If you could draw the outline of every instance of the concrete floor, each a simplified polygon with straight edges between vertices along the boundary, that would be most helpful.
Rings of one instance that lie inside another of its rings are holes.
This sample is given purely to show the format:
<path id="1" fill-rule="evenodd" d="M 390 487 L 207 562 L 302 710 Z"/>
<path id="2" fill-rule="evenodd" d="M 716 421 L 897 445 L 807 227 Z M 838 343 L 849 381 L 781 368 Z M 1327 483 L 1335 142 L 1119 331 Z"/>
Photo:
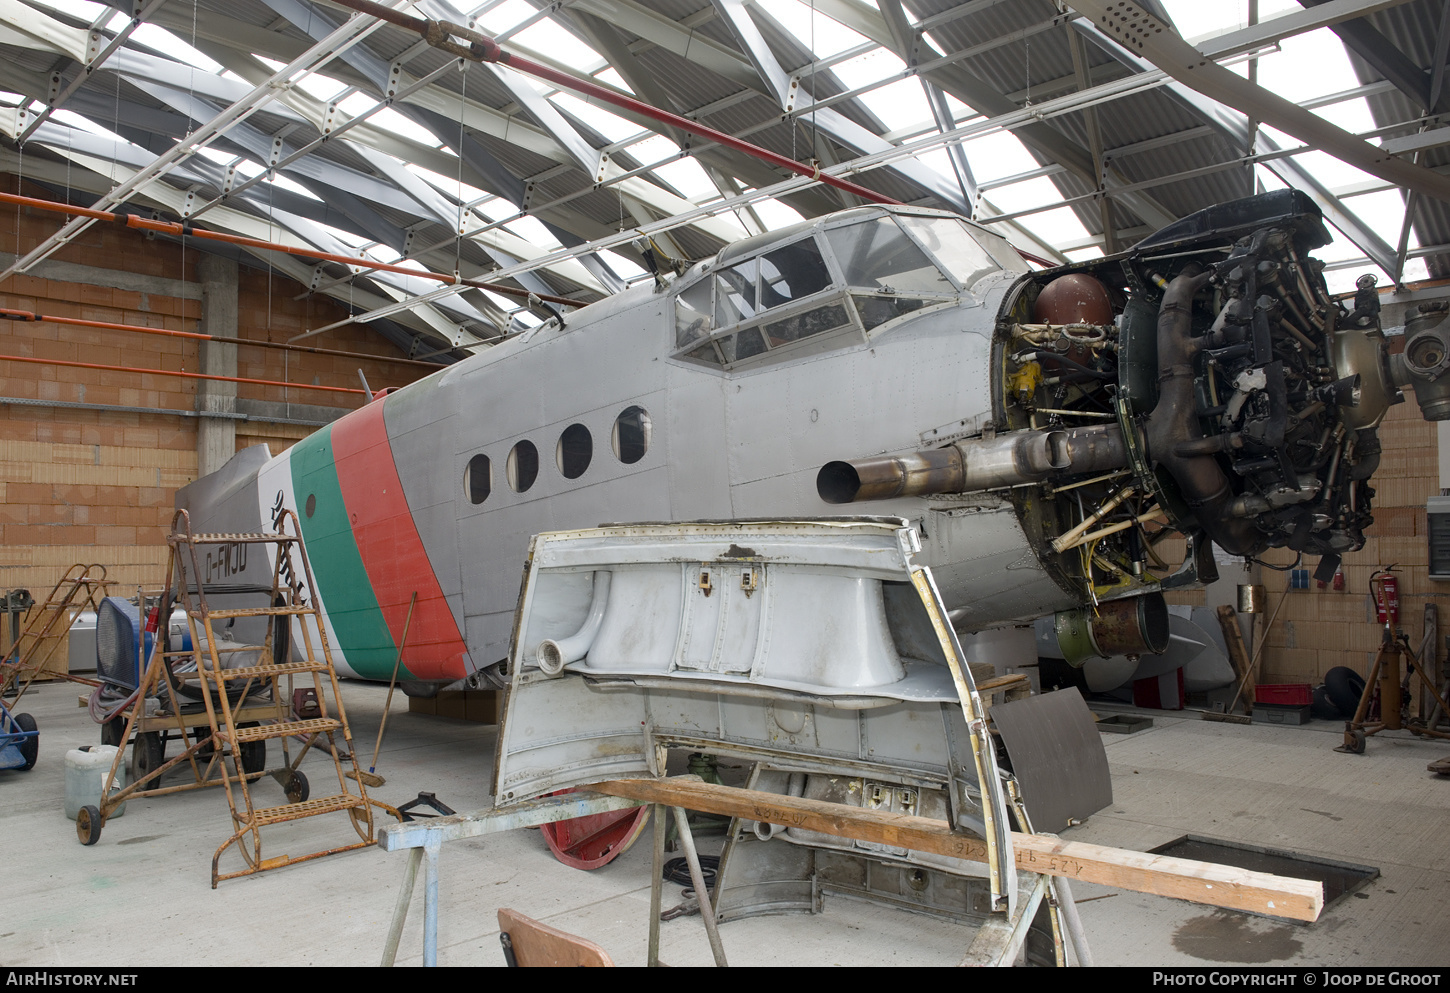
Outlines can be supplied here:
<path id="1" fill-rule="evenodd" d="M 1227 725 L 1154 712 L 1155 727 L 1132 735 L 1105 735 L 1116 802 L 1065 837 L 1142 851 L 1189 833 L 1379 867 L 1382 876 L 1307 926 L 1078 883 L 1080 911 L 1099 965 L 1200 965 L 1232 963 L 1361 966 L 1450 966 L 1450 846 L 1445 843 L 1450 782 L 1427 773 L 1425 763 L 1450 753 L 1450 744 L 1415 740 L 1403 732 L 1372 737 L 1365 756 L 1337 754 L 1337 726 L 1320 721 L 1303 728 Z M 124 815 L 108 823 L 97 846 L 81 847 L 63 810 L 65 750 L 100 739 L 70 684 L 37 684 L 22 702 L 41 727 L 39 763 L 31 772 L 0 771 L 0 838 L 4 838 L 6 914 L 0 925 L 0 962 L 9 965 L 368 965 L 378 962 L 406 856 L 362 850 L 210 886 L 210 858 L 229 830 L 225 798 L 215 789 L 130 802 Z M 441 860 L 439 961 L 443 966 L 502 965 L 494 911 L 504 905 L 597 941 L 622 965 L 643 965 L 649 894 L 649 836 L 607 867 L 587 874 L 559 865 L 533 830 L 446 846 Z M 828 896 L 824 914 L 748 919 L 721 928 L 726 951 L 736 965 L 947 965 L 959 961 L 967 937 L 953 924 Z M 494 742 L 492 727 L 411 713 L 398 693 L 377 771 L 388 779 L 374 794 L 397 805 L 426 789 L 460 812 L 486 805 Z M 263 857 L 345 844 L 355 836 L 342 814 L 271 828 Z M 712 958 L 696 916 L 662 924 L 662 959 L 672 965 L 709 965 Z M 371 684 L 347 683 L 343 692 L 356 737 L 370 755 L 387 690 Z M 421 883 L 397 959 L 402 965 L 421 962 Z M 265 803 L 282 803 L 281 789 L 268 779 L 259 786 Z M 330 771 L 329 763 L 308 757 L 315 785 Z M 678 902 L 678 887 L 666 885 L 665 906 Z M 718 851 L 719 839 L 702 839 L 703 851 Z M 222 866 L 242 864 L 233 851 Z"/>

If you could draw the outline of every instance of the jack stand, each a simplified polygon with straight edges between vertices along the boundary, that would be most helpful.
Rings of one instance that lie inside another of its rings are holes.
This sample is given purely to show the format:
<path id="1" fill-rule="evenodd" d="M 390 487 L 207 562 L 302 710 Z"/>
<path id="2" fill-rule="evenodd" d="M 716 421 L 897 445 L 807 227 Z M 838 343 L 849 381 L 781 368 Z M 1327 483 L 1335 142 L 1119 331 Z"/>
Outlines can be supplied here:
<path id="1" fill-rule="evenodd" d="M 417 819 L 453 815 L 456 811 L 439 801 L 433 792 L 420 792 L 415 799 L 396 808 L 401 815 L 404 822 L 413 821 Z M 428 807 L 437 813 L 409 813 L 416 807 Z"/>

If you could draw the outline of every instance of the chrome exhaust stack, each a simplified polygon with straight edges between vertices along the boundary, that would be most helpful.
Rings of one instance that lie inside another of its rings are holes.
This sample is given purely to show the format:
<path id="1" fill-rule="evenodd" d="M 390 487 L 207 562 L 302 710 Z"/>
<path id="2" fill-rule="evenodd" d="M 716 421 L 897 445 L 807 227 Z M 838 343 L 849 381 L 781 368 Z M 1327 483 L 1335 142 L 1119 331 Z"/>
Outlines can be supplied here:
<path id="1" fill-rule="evenodd" d="M 933 494 L 974 492 L 1040 482 L 1051 477 L 1103 471 L 1125 467 L 1127 457 L 1120 429 L 1115 425 L 1101 425 L 1087 428 L 1017 431 L 989 438 L 969 439 L 941 448 L 914 452 L 906 455 L 831 462 L 822 467 L 817 476 L 817 492 L 826 503 L 839 504 Z"/>

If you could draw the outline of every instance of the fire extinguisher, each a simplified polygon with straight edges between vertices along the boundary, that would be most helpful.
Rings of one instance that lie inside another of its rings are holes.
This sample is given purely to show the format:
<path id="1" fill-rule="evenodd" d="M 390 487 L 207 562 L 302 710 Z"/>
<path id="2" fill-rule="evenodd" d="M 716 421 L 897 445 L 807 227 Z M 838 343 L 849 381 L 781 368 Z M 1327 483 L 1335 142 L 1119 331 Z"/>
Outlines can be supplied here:
<path id="1" fill-rule="evenodd" d="M 1370 580 L 1370 586 L 1376 602 L 1377 621 L 1391 629 L 1397 628 L 1399 621 L 1399 610 L 1398 577 L 1392 573 L 1393 565 L 1375 573 Z"/>

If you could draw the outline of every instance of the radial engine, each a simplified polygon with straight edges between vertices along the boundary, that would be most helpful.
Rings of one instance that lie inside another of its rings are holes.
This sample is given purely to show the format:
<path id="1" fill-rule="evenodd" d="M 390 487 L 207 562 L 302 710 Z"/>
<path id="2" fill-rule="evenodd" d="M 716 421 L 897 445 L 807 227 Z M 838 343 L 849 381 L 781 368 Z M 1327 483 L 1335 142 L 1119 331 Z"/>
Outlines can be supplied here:
<path id="1" fill-rule="evenodd" d="M 1427 420 L 1450 419 L 1450 321 L 1443 310 L 1428 310 L 1410 321 L 1403 355 L 1388 355 L 1373 276 L 1361 277 L 1351 306 L 1332 299 L 1312 251 L 1330 241 L 1318 210 L 1301 192 L 1285 190 L 1209 208 L 1168 226 L 1121 255 L 1025 276 L 1006 294 L 998 314 L 992 352 L 994 421 L 981 435 L 909 455 L 828 463 L 818 474 L 818 491 L 828 502 L 845 503 L 907 495 L 1001 490 L 1008 493 L 1039 560 L 1060 585 L 1094 607 L 1058 614 L 1058 635 L 1071 662 L 1099 654 L 1161 650 L 1168 636 L 1161 596 L 1138 596 L 1212 581 L 1217 575 L 1210 544 L 1250 560 L 1278 546 L 1320 559 L 1317 576 L 1332 577 L 1343 554 L 1362 547 L 1375 492 L 1369 482 L 1380 460 L 1377 426 L 1410 385 Z M 1188 557 L 1173 570 L 1156 551 L 1162 540 L 1178 532 L 1188 538 Z"/>

